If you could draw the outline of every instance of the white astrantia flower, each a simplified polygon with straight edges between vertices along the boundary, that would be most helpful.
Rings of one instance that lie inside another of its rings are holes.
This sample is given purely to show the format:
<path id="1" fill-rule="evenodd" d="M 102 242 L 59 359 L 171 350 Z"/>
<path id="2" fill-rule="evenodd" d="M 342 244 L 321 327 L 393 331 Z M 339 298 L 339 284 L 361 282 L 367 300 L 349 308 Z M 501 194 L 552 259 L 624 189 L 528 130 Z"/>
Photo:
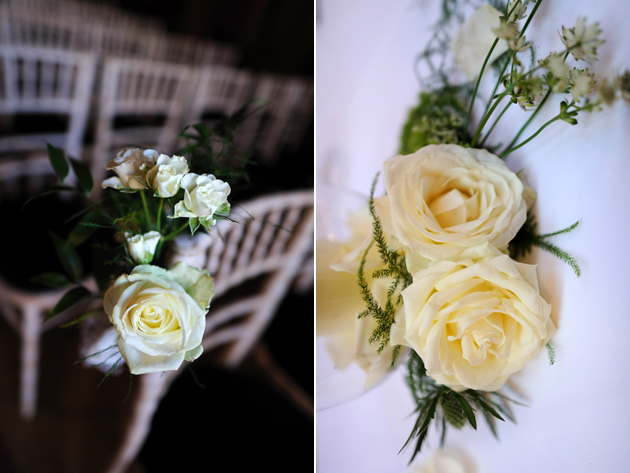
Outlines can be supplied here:
<path id="1" fill-rule="evenodd" d="M 516 21 L 525 18 L 527 15 L 527 5 L 519 0 L 512 0 L 508 5 L 507 11 L 512 12 L 510 16 L 510 21 Z"/>
<path id="2" fill-rule="evenodd" d="M 472 81 L 478 76 L 485 59 L 496 38 L 491 28 L 500 26 L 501 12 L 488 4 L 479 7 L 461 26 L 454 37 L 450 47 L 457 64 L 462 70 L 468 79 Z M 508 49 L 505 41 L 499 41 L 495 47 L 488 61 L 486 68 Z"/>
<path id="3" fill-rule="evenodd" d="M 231 190 L 229 184 L 221 180 L 217 179 L 214 175 L 189 173 L 182 178 L 181 187 L 185 190 L 184 199 L 175 205 L 173 218 L 199 218 L 201 224 L 207 227 L 215 224 L 216 220 L 213 217 L 217 212 L 226 213 L 230 210 L 227 200 Z"/>
<path id="4" fill-rule="evenodd" d="M 445 259 L 413 274 L 413 283 L 402 291 L 404 314 L 398 313 L 391 331 L 391 344 L 412 347 L 422 359 L 429 375 L 438 383 L 457 391 L 468 389 L 495 391 L 501 388 L 510 375 L 522 369 L 546 344 L 557 329 L 550 316 L 551 306 L 540 296 L 535 266 L 516 262 L 489 244 L 484 244 L 477 247 L 470 248 L 456 258 Z"/>
<path id="5" fill-rule="evenodd" d="M 532 44 L 531 42 L 526 43 L 526 38 L 524 35 L 523 37 L 510 40 L 507 42 L 510 49 L 511 49 L 517 52 L 523 52 L 530 48 Z"/>
<path id="6" fill-rule="evenodd" d="M 137 265 L 130 274 L 122 274 L 106 292 L 103 301 L 104 309 L 119 335 L 117 345 L 132 374 L 141 374 L 178 369 L 184 360 L 191 361 L 199 357 L 203 350 L 201 343 L 205 328 L 205 317 L 214 291 L 212 279 L 207 272 L 190 266 L 184 263 L 178 263 L 169 270 L 150 265 Z"/>
<path id="7" fill-rule="evenodd" d="M 155 231 L 151 231 L 145 234 L 138 234 L 134 235 L 130 232 L 125 233 L 125 237 L 129 253 L 133 261 L 137 264 L 147 264 L 152 261 L 161 236 L 159 232 Z"/>
<path id="8" fill-rule="evenodd" d="M 102 182 L 102 188 L 111 187 L 124 192 L 133 192 L 147 188 L 146 181 L 147 181 L 146 172 L 153 167 L 158 156 L 157 152 L 151 149 L 143 150 L 136 148 L 128 148 L 119 152 L 116 159 L 105 164 L 105 170 L 113 170 L 117 175 L 109 178 Z"/>
<path id="9" fill-rule="evenodd" d="M 566 47 L 574 57 L 575 59 L 590 60 L 597 60 L 597 55 L 596 48 L 605 42 L 597 37 L 603 32 L 599 27 L 599 23 L 594 23 L 586 27 L 586 17 L 579 17 L 574 28 L 566 28 L 562 26 L 561 40 Z"/>
<path id="10" fill-rule="evenodd" d="M 571 93 L 573 100 L 578 101 L 584 96 L 589 94 L 595 90 L 595 85 L 594 74 L 589 74 L 589 69 L 581 70 L 573 68 L 570 73 L 570 77 Z"/>
<path id="11" fill-rule="evenodd" d="M 509 22 L 503 17 L 501 17 L 499 26 L 491 29 L 497 38 L 509 40 L 513 40 L 517 39 L 519 35 L 518 26 L 515 22 Z"/>
<path id="12" fill-rule="evenodd" d="M 188 173 L 189 169 L 188 164 L 185 157 L 177 156 L 170 157 L 166 155 L 162 154 L 156 160 L 155 166 L 147 172 L 147 183 L 154 191 L 156 197 L 165 198 L 172 197 L 179 191 L 182 178 Z"/>
<path id="13" fill-rule="evenodd" d="M 546 66 L 557 79 L 566 79 L 569 73 L 569 68 L 566 64 L 562 56 L 555 53 L 552 53 L 547 57 L 543 63 L 545 68 Z"/>

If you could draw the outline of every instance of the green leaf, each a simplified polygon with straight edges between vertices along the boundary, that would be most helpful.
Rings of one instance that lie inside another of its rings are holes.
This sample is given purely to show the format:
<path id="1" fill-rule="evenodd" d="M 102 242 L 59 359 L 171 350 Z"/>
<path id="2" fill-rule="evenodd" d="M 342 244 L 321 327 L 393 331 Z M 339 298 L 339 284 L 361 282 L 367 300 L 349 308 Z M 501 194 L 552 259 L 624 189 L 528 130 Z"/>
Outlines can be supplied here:
<path id="1" fill-rule="evenodd" d="M 215 214 L 222 214 L 226 215 L 229 214 L 231 207 L 230 203 L 228 202 L 226 202 L 220 206 L 215 212 Z"/>
<path id="2" fill-rule="evenodd" d="M 81 323 L 88 319 L 90 317 L 99 313 L 103 313 L 103 309 L 102 308 L 98 308 L 87 312 L 69 322 L 60 325 L 59 327 L 61 328 L 65 328 L 73 326 Z"/>
<path id="3" fill-rule="evenodd" d="M 473 396 L 476 403 L 483 411 L 487 412 L 496 418 L 502 421 L 505 421 L 492 406 L 491 406 L 484 400 L 482 395 L 475 392 Z"/>
<path id="4" fill-rule="evenodd" d="M 189 218 L 189 225 L 191 232 L 192 236 L 196 232 L 200 225 L 200 222 L 198 218 Z"/>
<path id="5" fill-rule="evenodd" d="M 83 163 L 73 158 L 69 158 L 72 168 L 74 172 L 77 177 L 79 184 L 86 196 L 88 196 L 92 190 L 93 186 L 93 179 L 90 172 L 89 168 Z"/>
<path id="6" fill-rule="evenodd" d="M 206 139 L 210 137 L 210 131 L 207 126 L 203 123 L 198 123 L 192 126 L 199 132 L 199 134 L 202 136 Z"/>
<path id="7" fill-rule="evenodd" d="M 49 313 L 44 320 L 46 321 L 50 319 L 56 315 L 72 307 L 83 300 L 90 296 L 91 292 L 83 286 L 77 286 L 64 294 L 64 295 L 61 299 Z"/>
<path id="8" fill-rule="evenodd" d="M 100 228 L 104 227 L 95 223 L 100 220 L 99 212 L 93 211 L 84 216 L 73 229 L 68 236 L 66 245 L 75 248 L 79 246 Z"/>
<path id="9" fill-rule="evenodd" d="M 52 239 L 58 256 L 64 269 L 72 281 L 78 281 L 82 273 L 82 263 L 77 253 L 73 248 L 69 246 L 57 235 L 51 231 L 48 232 Z"/>
<path id="10" fill-rule="evenodd" d="M 69 172 L 68 164 L 65 156 L 61 150 L 47 143 L 48 154 L 50 162 L 55 172 L 58 176 L 62 182 L 67 176 Z"/>
<path id="11" fill-rule="evenodd" d="M 54 272 L 47 272 L 37 275 L 30 279 L 31 282 L 41 284 L 49 287 L 56 288 L 65 286 L 71 283 L 64 275 Z"/>
<path id="12" fill-rule="evenodd" d="M 73 191 L 73 188 L 63 185 L 58 185 L 60 186 L 55 186 L 39 193 L 33 196 L 26 200 L 22 206 L 22 210 L 29 203 L 34 200 L 38 198 L 58 192 L 67 191 Z"/>
<path id="13" fill-rule="evenodd" d="M 455 398 L 462 409 L 471 426 L 476 430 L 477 428 L 476 420 L 474 411 L 466 399 L 460 394 L 453 391 Z"/>

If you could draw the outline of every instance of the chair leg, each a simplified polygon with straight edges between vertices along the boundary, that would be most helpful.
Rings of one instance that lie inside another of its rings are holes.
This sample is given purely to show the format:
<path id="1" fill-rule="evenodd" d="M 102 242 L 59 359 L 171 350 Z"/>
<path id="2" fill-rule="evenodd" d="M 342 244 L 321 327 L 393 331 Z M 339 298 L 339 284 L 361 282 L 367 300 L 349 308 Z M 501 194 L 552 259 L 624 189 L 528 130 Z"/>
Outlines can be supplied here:
<path id="1" fill-rule="evenodd" d="M 33 419 L 36 413 L 38 378 L 38 369 L 40 345 L 40 341 L 42 329 L 42 320 L 40 312 L 36 307 L 30 306 L 25 306 L 23 313 L 21 332 L 21 356 L 20 379 L 20 413 L 23 419 L 28 420 Z"/>
<path id="2" fill-rule="evenodd" d="M 151 422 L 160 402 L 170 383 L 176 377 L 177 371 L 171 372 L 160 372 L 141 375 L 138 394 L 134 399 L 132 413 L 120 447 L 109 467 L 105 472 L 109 473 L 124 473 L 136 457 L 140 450 L 150 430 Z"/>

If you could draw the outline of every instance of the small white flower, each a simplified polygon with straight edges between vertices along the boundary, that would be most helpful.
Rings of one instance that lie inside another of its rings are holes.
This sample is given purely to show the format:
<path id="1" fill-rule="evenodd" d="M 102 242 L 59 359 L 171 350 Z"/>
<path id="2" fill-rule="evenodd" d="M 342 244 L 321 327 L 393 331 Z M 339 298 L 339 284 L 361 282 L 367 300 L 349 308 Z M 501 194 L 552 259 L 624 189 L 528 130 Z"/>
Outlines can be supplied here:
<path id="1" fill-rule="evenodd" d="M 512 12 L 510 16 L 510 21 L 516 21 L 525 18 L 527 15 L 526 10 L 527 12 L 527 6 L 519 0 L 513 0 L 509 3 L 507 11 Z"/>
<path id="2" fill-rule="evenodd" d="M 229 184 L 223 181 L 218 179 L 213 175 L 199 175 L 192 173 L 188 173 L 182 180 L 181 187 L 185 190 L 184 199 L 175 205 L 173 218 L 181 217 L 186 218 L 199 218 L 201 223 L 207 227 L 215 224 L 216 222 L 213 216 L 219 209 L 227 204 L 227 198 L 231 190 Z"/>
<path id="3" fill-rule="evenodd" d="M 580 70 L 574 68 L 570 73 L 571 95 L 576 102 L 585 95 L 587 95 L 594 90 L 595 86 L 594 74 L 589 74 L 588 69 Z"/>
<path id="4" fill-rule="evenodd" d="M 599 84 L 597 88 L 599 97 L 603 103 L 609 106 L 615 102 L 617 98 L 617 89 L 615 81 L 611 81 L 607 78 L 604 78 Z"/>
<path id="5" fill-rule="evenodd" d="M 514 40 L 518 38 L 519 33 L 517 24 L 513 22 L 507 22 L 505 18 L 501 16 L 499 28 L 492 28 L 492 32 L 499 38 L 509 40 Z"/>
<path id="6" fill-rule="evenodd" d="M 111 187 L 124 192 L 134 192 L 142 189 L 146 189 L 146 172 L 152 168 L 158 155 L 156 151 L 151 149 L 143 150 L 136 148 L 127 148 L 119 152 L 115 160 L 107 162 L 104 169 L 108 170 L 112 170 L 118 175 L 102 181 L 102 188 Z"/>
<path id="7" fill-rule="evenodd" d="M 129 253 L 134 262 L 138 264 L 149 264 L 153 259 L 156 248 L 160 240 L 160 233 L 156 231 L 151 231 L 145 234 L 140 234 L 134 235 L 130 233 L 125 233 L 125 236 Z"/>
<path id="8" fill-rule="evenodd" d="M 569 68 L 565 63 L 563 58 L 560 55 L 553 53 L 545 60 L 545 67 L 547 67 L 556 78 L 560 79 L 567 78 L 569 72 Z"/>
<path id="9" fill-rule="evenodd" d="M 157 159 L 155 166 L 147 172 L 147 181 L 149 185 L 155 192 L 155 197 L 165 198 L 172 197 L 179 191 L 182 178 L 188 173 L 189 168 L 186 159 L 180 156 L 173 156 L 172 158 L 166 155 L 162 154 Z"/>
<path id="10" fill-rule="evenodd" d="M 576 59 L 589 60 L 597 60 L 597 56 L 596 47 L 604 43 L 604 41 L 598 38 L 602 31 L 599 27 L 599 23 L 594 23 L 587 27 L 585 17 L 579 17 L 574 28 L 568 28 L 562 27 L 561 39 L 563 43 L 570 52 Z"/>
<path id="11" fill-rule="evenodd" d="M 513 50 L 517 52 L 523 52 L 530 48 L 532 44 L 531 42 L 527 43 L 525 43 L 526 39 L 524 35 L 523 37 L 510 40 L 507 41 L 509 47 Z"/>

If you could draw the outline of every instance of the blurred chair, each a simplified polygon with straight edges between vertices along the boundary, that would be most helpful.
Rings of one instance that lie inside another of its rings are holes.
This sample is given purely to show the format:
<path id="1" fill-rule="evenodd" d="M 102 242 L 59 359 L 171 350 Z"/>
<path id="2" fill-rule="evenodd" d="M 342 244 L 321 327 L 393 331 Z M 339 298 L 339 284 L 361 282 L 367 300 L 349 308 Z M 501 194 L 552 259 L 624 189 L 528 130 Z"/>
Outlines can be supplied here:
<path id="1" fill-rule="evenodd" d="M 173 262 L 183 260 L 209 270 L 215 280 L 215 294 L 206 320 L 206 330 L 202 344 L 206 352 L 221 347 L 227 349 L 218 354 L 217 361 L 225 366 L 234 368 L 240 364 L 262 335 L 292 283 L 298 275 L 306 257 L 313 245 L 313 190 L 306 190 L 260 197 L 234 208 L 240 225 L 221 220 L 212 238 L 202 238 L 201 244 L 194 245 L 191 238 L 174 256 Z M 123 473 L 137 455 L 149 431 L 151 420 L 170 384 L 185 367 L 181 366 L 180 370 L 142 375 L 134 398 L 133 413 L 119 451 L 106 471 L 110 473 Z M 277 376 L 282 376 L 272 363 L 264 359 L 260 365 L 269 367 L 274 384 L 293 389 L 293 384 L 284 380 L 278 383 Z M 305 313 L 305 317 L 312 317 L 312 313 Z M 305 408 L 312 410 L 312 403 Z"/>
<path id="2" fill-rule="evenodd" d="M 195 86 L 191 90 L 189 97 L 189 106 L 187 114 L 186 124 L 193 124 L 203 121 L 204 116 L 211 116 L 217 119 L 232 114 L 247 102 L 250 97 L 253 84 L 253 78 L 248 72 L 225 66 L 207 66 L 197 69 L 195 76 Z"/>
<path id="3" fill-rule="evenodd" d="M 6 130 L 0 140 L 0 154 L 38 151 L 46 149 L 45 141 L 65 150 L 71 156 L 82 159 L 82 144 L 94 78 L 96 59 L 92 54 L 23 46 L 0 45 L 0 113 L 3 117 L 5 127 L 11 128 L 15 114 L 55 116 L 63 115 L 67 117 L 66 132 L 18 134 Z"/>
<path id="4" fill-rule="evenodd" d="M 114 158 L 117 151 L 124 146 L 136 146 L 155 149 L 160 152 L 170 154 L 175 142 L 175 135 L 179 132 L 191 78 L 191 68 L 181 65 L 129 59 L 110 58 L 105 61 L 103 80 L 99 104 L 96 140 L 93 156 L 92 169 L 97 194 L 105 173 L 104 164 Z M 128 126 L 124 127 L 115 121 L 126 121 Z"/>
<path id="5" fill-rule="evenodd" d="M 312 108 L 313 92 L 312 83 L 302 79 L 276 76 L 272 75 L 262 75 L 257 79 L 256 87 L 252 95 L 252 98 L 266 100 L 268 104 L 247 120 L 243 125 L 241 136 L 241 147 L 247 150 L 256 139 L 255 147 L 262 161 L 270 164 L 275 162 L 284 144 L 284 140 L 288 129 L 304 131 L 312 119 L 312 114 L 297 111 L 304 109 L 303 104 L 311 102 L 311 112 Z M 301 136 L 294 141 L 299 143 Z"/>

